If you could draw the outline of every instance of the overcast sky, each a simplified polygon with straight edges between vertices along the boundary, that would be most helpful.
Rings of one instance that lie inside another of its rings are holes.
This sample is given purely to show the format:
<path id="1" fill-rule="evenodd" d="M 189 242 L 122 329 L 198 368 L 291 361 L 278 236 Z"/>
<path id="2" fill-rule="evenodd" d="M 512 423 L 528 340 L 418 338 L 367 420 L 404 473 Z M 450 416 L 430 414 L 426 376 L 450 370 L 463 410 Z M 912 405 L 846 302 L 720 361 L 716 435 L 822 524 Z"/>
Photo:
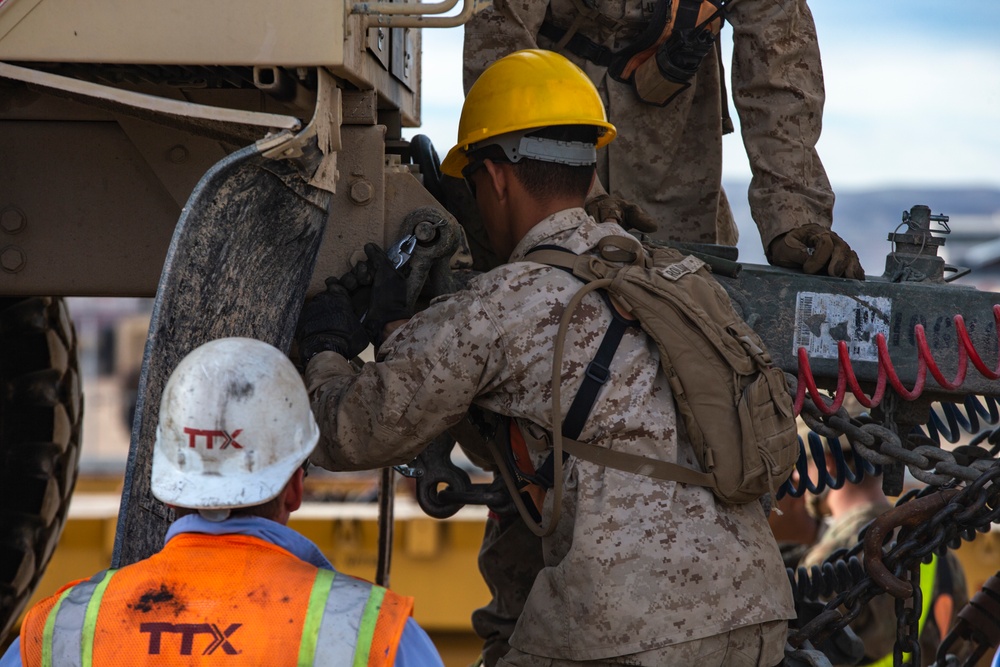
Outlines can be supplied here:
<path id="1" fill-rule="evenodd" d="M 1000 185 L 1000 9 L 998 0 L 970 0 L 961 3 L 933 0 L 814 0 L 811 5 L 817 24 L 825 73 L 827 100 L 819 151 L 835 190 L 898 186 Z M 463 96 L 461 81 L 462 29 L 424 30 L 422 128 L 405 133 L 430 135 L 441 158 L 454 143 Z M 749 180 L 749 169 L 738 133 L 724 139 L 725 178 Z M 731 45 L 731 28 L 722 34 L 725 48 Z"/>

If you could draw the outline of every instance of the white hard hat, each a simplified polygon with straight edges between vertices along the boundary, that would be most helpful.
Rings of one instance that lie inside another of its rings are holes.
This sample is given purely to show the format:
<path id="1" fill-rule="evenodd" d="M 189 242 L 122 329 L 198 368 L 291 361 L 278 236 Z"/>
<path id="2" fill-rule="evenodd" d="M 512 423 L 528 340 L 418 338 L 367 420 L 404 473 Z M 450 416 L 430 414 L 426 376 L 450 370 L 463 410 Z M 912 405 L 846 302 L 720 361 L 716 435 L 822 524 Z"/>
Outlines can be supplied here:
<path id="1" fill-rule="evenodd" d="M 190 352 L 170 375 L 163 392 L 152 462 L 151 491 L 161 501 L 174 506 L 200 510 L 221 510 L 259 505 L 278 496 L 297 468 L 303 464 L 319 440 L 319 430 L 311 410 L 303 380 L 289 359 L 281 351 L 262 341 L 244 338 L 223 338 L 207 343 Z M 217 512 L 215 516 L 223 519 L 229 512 Z"/>

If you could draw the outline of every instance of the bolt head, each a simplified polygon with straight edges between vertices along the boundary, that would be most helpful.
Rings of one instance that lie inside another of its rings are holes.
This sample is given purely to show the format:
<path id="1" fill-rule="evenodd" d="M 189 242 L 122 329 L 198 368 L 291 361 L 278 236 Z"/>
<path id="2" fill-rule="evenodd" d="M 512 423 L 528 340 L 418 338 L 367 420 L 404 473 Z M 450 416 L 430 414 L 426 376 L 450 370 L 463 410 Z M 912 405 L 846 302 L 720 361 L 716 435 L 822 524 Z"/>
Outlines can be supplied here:
<path id="1" fill-rule="evenodd" d="M 0 211 L 0 229 L 9 234 L 15 234 L 21 231 L 25 228 L 27 221 L 25 214 L 17 207 L 10 205 Z"/>
<path id="2" fill-rule="evenodd" d="M 369 203 L 374 198 L 374 186 L 368 181 L 363 178 L 352 183 L 350 187 L 349 195 L 352 201 L 360 205 Z"/>
<path id="3" fill-rule="evenodd" d="M 26 263 L 26 258 L 22 250 L 15 246 L 8 246 L 0 250 L 0 267 L 4 271 L 10 273 L 16 273 L 22 270 Z"/>
<path id="4" fill-rule="evenodd" d="M 179 144 L 168 149 L 166 156 L 167 161 L 173 164 L 182 164 L 187 162 L 189 158 L 189 150 L 184 146 Z"/>

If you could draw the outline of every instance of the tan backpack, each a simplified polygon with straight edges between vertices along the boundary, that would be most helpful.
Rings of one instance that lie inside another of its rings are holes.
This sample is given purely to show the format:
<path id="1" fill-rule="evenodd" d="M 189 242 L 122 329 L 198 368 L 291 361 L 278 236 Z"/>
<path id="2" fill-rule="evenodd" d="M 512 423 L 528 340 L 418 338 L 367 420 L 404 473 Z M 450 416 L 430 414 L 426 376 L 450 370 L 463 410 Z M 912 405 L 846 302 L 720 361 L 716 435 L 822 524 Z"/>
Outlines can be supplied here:
<path id="1" fill-rule="evenodd" d="M 594 463 L 655 478 L 709 487 L 724 503 L 747 503 L 775 490 L 787 479 L 799 455 L 792 401 L 783 372 L 774 367 L 760 337 L 736 314 L 729 297 L 701 260 L 670 248 L 646 247 L 631 237 L 607 236 L 598 243 L 596 254 L 577 255 L 554 247 L 537 247 L 524 259 L 564 269 L 586 283 L 566 306 L 557 336 L 553 372 L 553 425 L 563 424 L 553 432 L 553 479 L 559 505 L 564 452 Z M 609 342 L 607 335 L 595 360 L 603 356 L 603 363 L 589 365 L 586 378 L 565 418 L 560 414 L 559 382 L 566 332 L 574 310 L 588 292 L 603 289 L 617 310 L 634 319 L 657 344 L 662 364 L 702 472 L 673 463 L 611 450 L 575 440 L 591 410 L 621 335 Z"/>

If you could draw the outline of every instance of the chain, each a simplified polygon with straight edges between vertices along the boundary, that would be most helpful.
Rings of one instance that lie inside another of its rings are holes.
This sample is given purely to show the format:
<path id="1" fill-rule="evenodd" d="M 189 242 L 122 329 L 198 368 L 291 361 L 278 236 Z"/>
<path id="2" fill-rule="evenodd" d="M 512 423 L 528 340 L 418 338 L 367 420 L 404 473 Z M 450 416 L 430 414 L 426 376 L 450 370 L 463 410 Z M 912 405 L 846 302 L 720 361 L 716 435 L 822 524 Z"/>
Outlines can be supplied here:
<path id="1" fill-rule="evenodd" d="M 1000 517 L 1000 461 L 992 461 L 991 467 L 963 489 L 954 491 L 954 497 L 931 517 L 911 529 L 902 528 L 898 540 L 881 560 L 895 577 L 911 583 L 911 596 L 897 603 L 897 625 L 896 665 L 901 664 L 901 652 L 920 654 L 916 638 L 921 600 L 919 589 L 919 565 L 933 553 L 943 554 L 948 547 L 956 547 L 962 539 L 971 540 L 977 530 L 985 530 Z M 870 576 L 865 576 L 848 591 L 837 594 L 820 613 L 789 636 L 789 644 L 795 649 L 809 641 L 817 645 L 853 621 L 872 598 L 885 592 Z M 903 497 L 891 512 L 906 511 L 906 503 L 913 499 L 937 493 L 937 489 L 924 489 Z M 856 556 L 863 547 L 859 544 L 851 549 L 838 551 L 824 564 Z M 904 605 L 911 599 L 912 605 Z"/>
<path id="2" fill-rule="evenodd" d="M 907 598 L 898 598 L 895 602 L 895 610 L 897 622 L 897 640 L 894 645 L 894 665 L 903 665 L 903 653 L 910 653 L 910 664 L 920 665 L 920 647 L 918 638 L 922 599 L 922 592 L 919 585 L 920 577 L 920 562 L 918 561 L 908 569 L 908 580 L 912 588 L 912 595 Z"/>
<path id="3" fill-rule="evenodd" d="M 921 562 L 929 561 L 932 553 L 944 554 L 949 547 L 957 548 L 963 539 L 972 540 L 978 530 L 987 530 L 1000 514 L 1000 461 L 993 458 L 995 445 L 1000 438 L 1000 429 L 974 439 L 958 456 L 937 446 L 931 438 L 918 434 L 901 437 L 890 429 L 867 418 L 852 419 L 843 407 L 832 415 L 826 415 L 809 400 L 803 404 L 801 416 L 811 430 L 826 438 L 846 438 L 859 456 L 873 464 L 886 466 L 901 461 L 914 477 L 929 486 L 902 497 L 891 512 L 907 512 L 905 506 L 910 500 L 965 483 L 965 487 L 930 518 L 910 529 L 902 528 L 896 542 L 881 559 L 888 570 L 911 593 L 896 600 L 897 636 L 893 657 L 895 665 L 901 665 L 904 653 L 909 654 L 910 664 L 920 664 L 919 621 L 922 604 L 922 593 L 919 586 Z M 818 614 L 790 635 L 788 644 L 795 649 L 808 642 L 818 645 L 856 619 L 871 599 L 887 591 L 870 576 L 849 576 L 849 572 L 856 575 L 864 544 L 860 542 L 854 547 L 834 553 L 819 570 L 813 567 L 813 582 L 802 569 L 797 578 L 789 574 L 796 597 L 816 599 L 821 588 L 824 599 L 839 590 Z M 786 374 L 791 390 L 795 391 L 797 379 Z"/>

